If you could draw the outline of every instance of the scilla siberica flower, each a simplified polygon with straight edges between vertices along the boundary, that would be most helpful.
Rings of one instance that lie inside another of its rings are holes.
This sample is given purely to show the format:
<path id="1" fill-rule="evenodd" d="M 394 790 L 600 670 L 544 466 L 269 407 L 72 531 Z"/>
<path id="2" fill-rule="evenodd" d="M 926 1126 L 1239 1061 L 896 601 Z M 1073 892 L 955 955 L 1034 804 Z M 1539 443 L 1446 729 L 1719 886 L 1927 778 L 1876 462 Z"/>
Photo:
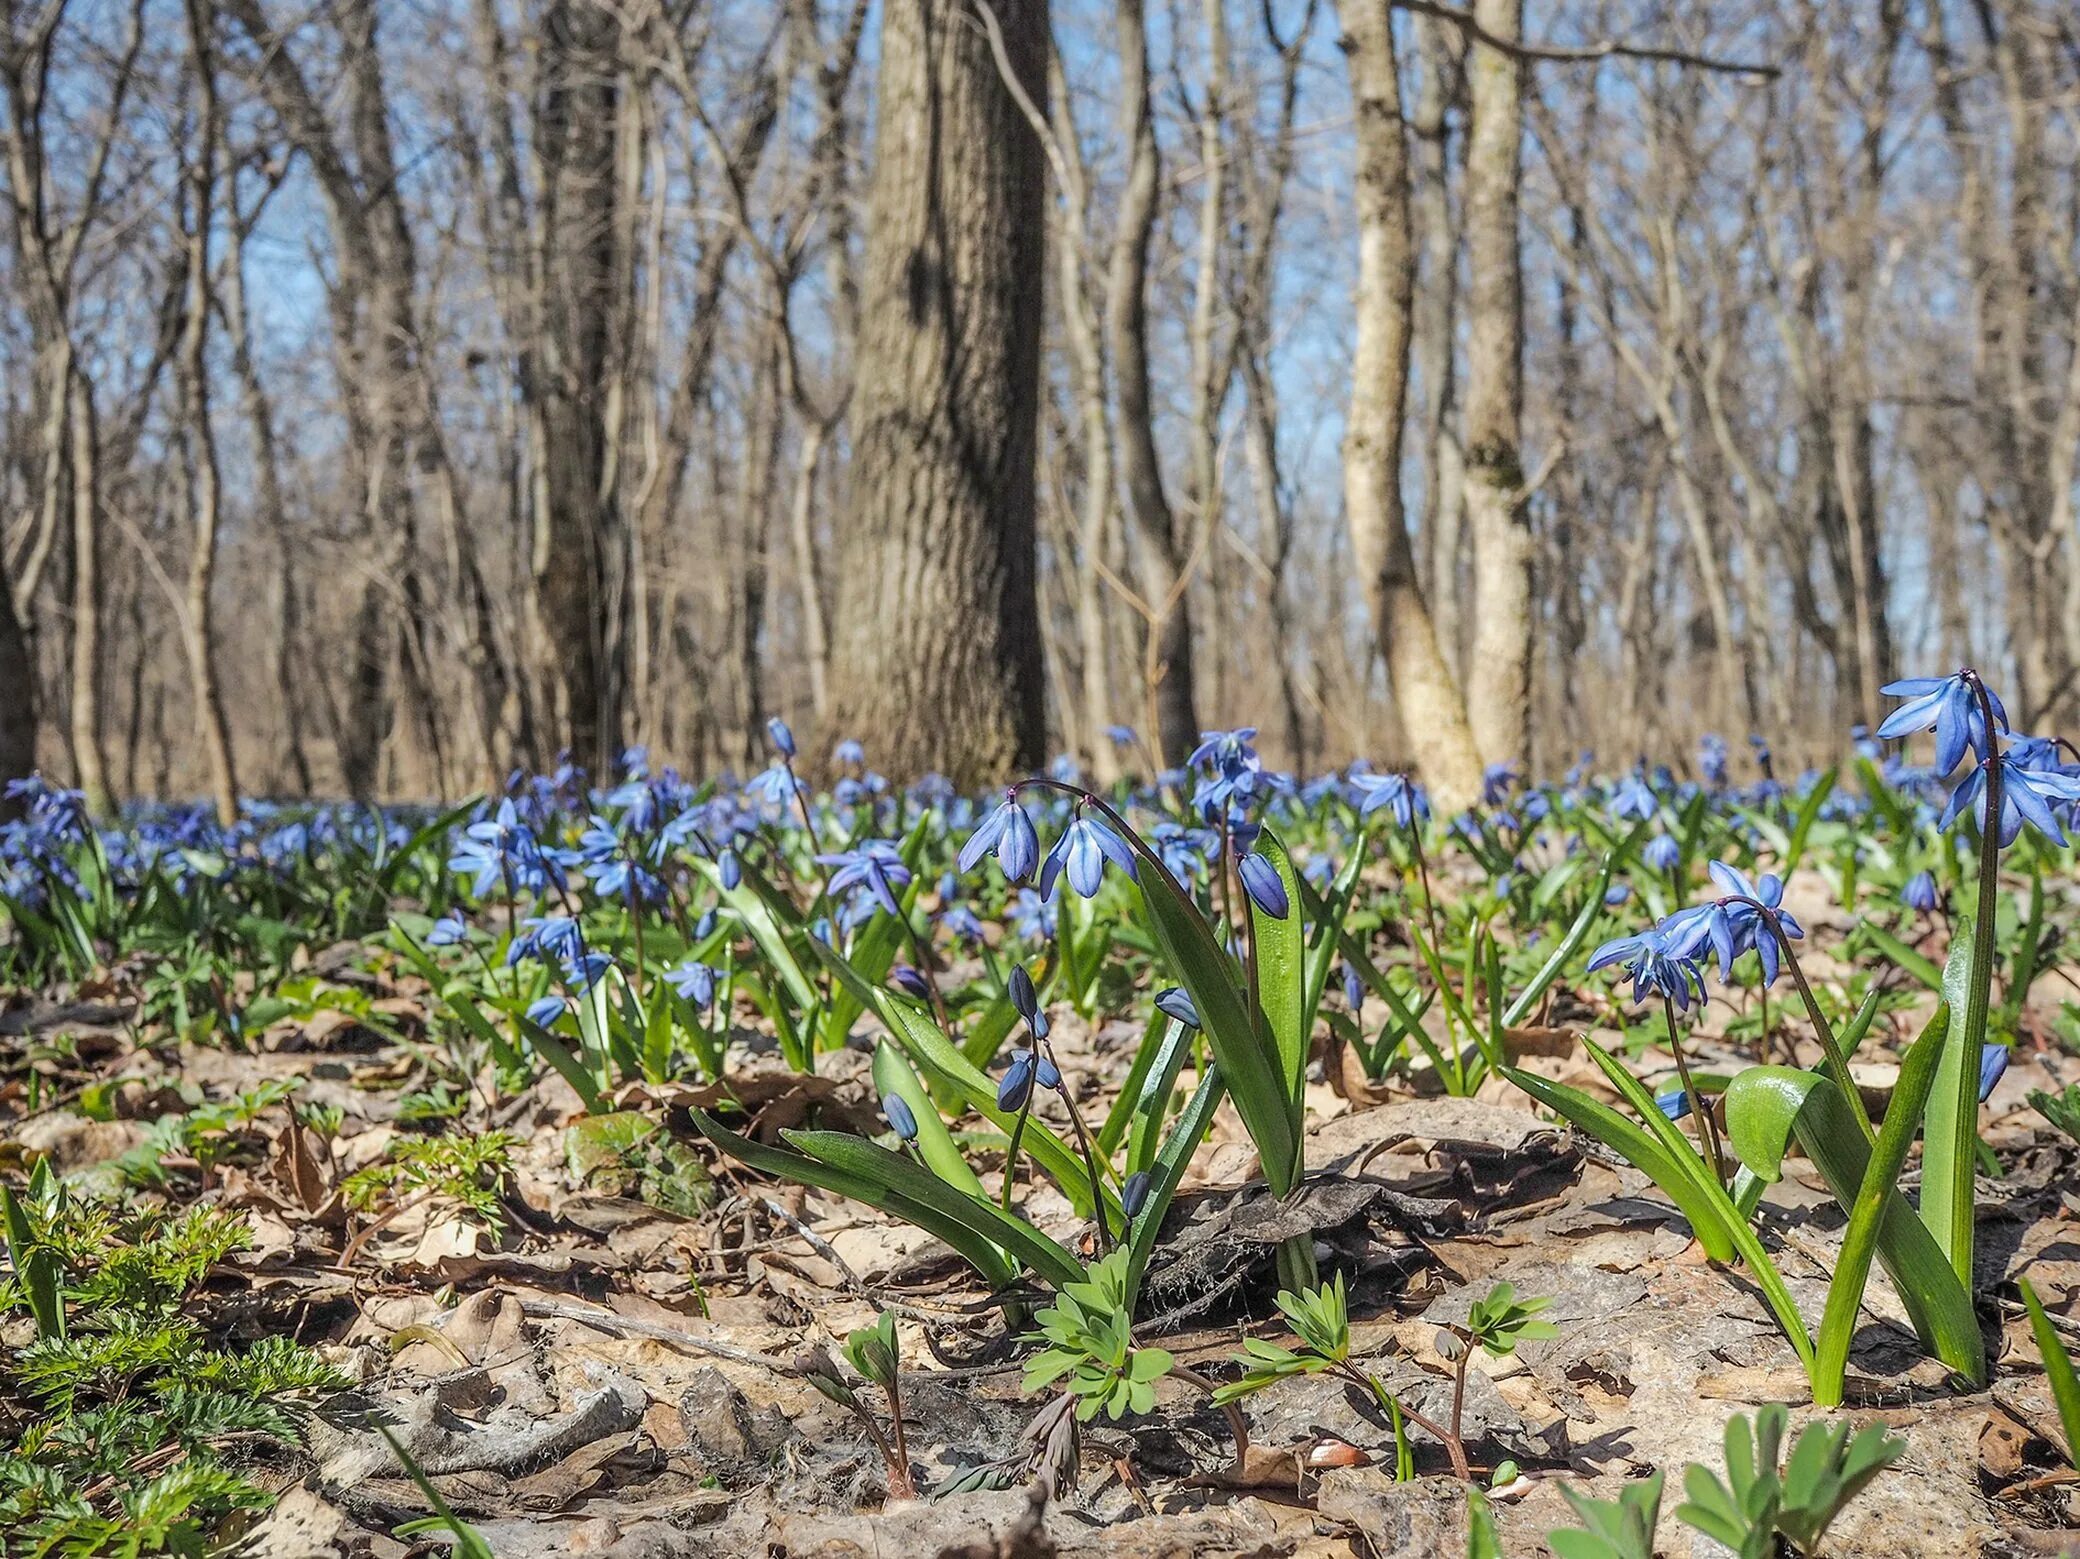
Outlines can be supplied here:
<path id="1" fill-rule="evenodd" d="M 1036 831 L 1030 817 L 1014 796 L 1008 792 L 1003 802 L 987 816 L 964 843 L 957 859 L 957 870 L 963 874 L 972 871 L 985 855 L 994 854 L 1007 882 L 1020 882 L 1031 874 L 1040 857 Z"/>
<path id="2" fill-rule="evenodd" d="M 1014 1008 L 1037 1040 L 1045 1039 L 1049 1031 L 1049 1022 L 1045 1013 L 1040 1007 L 1036 989 L 1029 974 L 1023 964 L 1014 964 L 1007 980 L 1007 995 Z"/>
<path id="3" fill-rule="evenodd" d="M 666 971 L 665 978 L 679 996 L 698 1010 L 705 1010 L 713 1003 L 720 971 L 709 965 L 696 961 L 688 961 Z"/>
<path id="4" fill-rule="evenodd" d="M 1636 934 L 1608 941 L 1598 948 L 1588 964 L 1589 973 L 1618 963 L 1633 982 L 1633 1002 L 1641 1002 L 1650 994 L 1664 996 L 1680 1010 L 1687 1011 L 1694 1000 L 1701 1004 L 1705 998 L 1703 977 L 1693 956 L 1675 951 L 1666 933 L 1658 926 Z"/>
<path id="5" fill-rule="evenodd" d="M 1968 747 L 1978 753 L 1982 760 L 1992 756 L 1992 741 L 1974 684 L 1979 679 L 1962 671 L 1945 678 L 1910 678 L 1889 683 L 1880 690 L 1886 695 L 1908 699 L 1879 726 L 1876 736 L 1886 739 L 1900 738 L 1919 731 L 1933 731 L 1936 736 L 1935 773 L 1946 778 L 1963 758 Z M 2007 714 L 1998 696 L 1989 687 L 1984 689 L 1997 729 L 2005 734 L 2010 728 Z"/>
<path id="6" fill-rule="evenodd" d="M 1613 793 L 1608 806 L 1609 815 L 1614 819 L 1624 821 L 1644 821 L 1654 816 L 1660 804 L 1654 794 L 1638 775 L 1629 775 L 1618 784 Z"/>
<path id="7" fill-rule="evenodd" d="M 1993 760 L 2001 765 L 2001 811 L 1997 827 L 1998 844 L 2004 848 L 2016 840 L 2025 820 L 2062 847 L 2067 841 L 2053 805 L 2080 801 L 2080 778 L 2053 770 L 2026 769 L 2009 755 L 2003 754 Z M 1954 789 L 1937 826 L 1945 831 L 1969 808 L 1983 833 L 1986 827 L 1986 764 L 1982 762 Z"/>
<path id="8" fill-rule="evenodd" d="M 1644 846 L 1641 853 L 1642 862 L 1652 869 L 1661 872 L 1673 871 L 1680 862 L 1681 854 L 1680 842 L 1671 834 L 1662 833 L 1657 835 Z"/>
<path id="9" fill-rule="evenodd" d="M 882 1098 L 882 1113 L 898 1137 L 906 1142 L 914 1142 L 918 1134 L 918 1125 L 911 1107 L 900 1095 L 891 1093 Z"/>
<path id="10" fill-rule="evenodd" d="M 468 931 L 466 922 L 459 913 L 452 912 L 435 921 L 426 938 L 428 945 L 437 947 L 456 945 L 466 939 Z"/>
<path id="11" fill-rule="evenodd" d="M 892 841 L 869 839 L 860 842 L 854 849 L 815 857 L 819 864 L 837 868 L 828 881 L 828 890 L 834 898 L 855 889 L 861 890 L 892 915 L 902 914 L 897 892 L 911 881 L 912 873 L 901 857 L 899 849 Z"/>
<path id="12" fill-rule="evenodd" d="M 1381 775 L 1354 773 L 1349 776 L 1349 783 L 1359 796 L 1360 818 L 1366 818 L 1383 809 L 1389 809 L 1396 825 L 1405 830 L 1411 827 L 1417 816 L 1428 817 L 1428 802 L 1422 791 L 1405 775 L 1396 773 Z"/>
<path id="13" fill-rule="evenodd" d="M 1044 898 L 1053 898 L 1058 877 L 1066 870 L 1070 886 L 1086 900 L 1095 896 L 1101 887 L 1105 865 L 1109 861 L 1131 878 L 1137 875 L 1133 855 L 1123 840 L 1104 822 L 1086 812 L 1079 812 L 1050 850 L 1041 868 L 1039 891 Z"/>
<path id="14" fill-rule="evenodd" d="M 795 740 L 789 725 L 777 715 L 768 719 L 766 726 L 769 737 L 776 750 L 789 760 L 795 757 L 797 749 Z"/>
<path id="15" fill-rule="evenodd" d="M 1172 987 L 1161 992 L 1154 998 L 1154 1005 L 1167 1016 L 1188 1027 L 1196 1030 L 1202 1027 L 1199 1014 L 1188 993 L 1181 988 Z"/>
<path id="16" fill-rule="evenodd" d="M 1924 869 L 1910 877 L 1902 887 L 1899 900 L 1908 908 L 1923 914 L 1932 913 L 1938 907 L 1940 896 L 1933 874 Z"/>
<path id="17" fill-rule="evenodd" d="M 1290 911 L 1289 898 L 1281 875 L 1273 863 L 1262 853 L 1251 850 L 1238 861 L 1237 873 L 1244 889 L 1257 908 L 1273 919 L 1284 920 Z"/>

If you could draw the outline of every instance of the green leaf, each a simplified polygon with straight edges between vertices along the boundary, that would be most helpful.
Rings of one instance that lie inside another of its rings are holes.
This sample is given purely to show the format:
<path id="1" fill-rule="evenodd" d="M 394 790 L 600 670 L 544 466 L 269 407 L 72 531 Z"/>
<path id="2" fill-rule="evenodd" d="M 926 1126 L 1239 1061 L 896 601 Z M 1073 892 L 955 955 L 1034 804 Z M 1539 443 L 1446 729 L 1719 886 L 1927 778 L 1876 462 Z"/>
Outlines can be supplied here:
<path id="1" fill-rule="evenodd" d="M 1942 971 L 1935 962 L 1909 946 L 1873 921 L 1863 920 L 1852 935 L 1872 943 L 1891 962 L 1911 975 L 1931 990 L 1940 991 L 1943 987 Z"/>
<path id="2" fill-rule="evenodd" d="M 1182 1174 L 1208 1129 L 1224 1092 L 1224 1079 L 1217 1063 L 1210 1066 L 1149 1167 L 1150 1185 L 1141 1211 L 1134 1222 L 1129 1247 L 1126 1287 L 1128 1311 L 1138 1302 L 1141 1281 Z"/>
<path id="3" fill-rule="evenodd" d="M 701 1110 L 689 1108 L 691 1124 L 731 1157 L 765 1174 L 845 1195 L 918 1227 L 940 1239 L 970 1263 L 993 1289 L 1003 1287 L 1017 1277 L 1016 1268 L 996 1243 L 967 1216 L 951 1216 L 936 1205 L 918 1201 L 891 1187 L 887 1180 L 839 1166 L 801 1152 L 768 1146 L 732 1132 Z M 1071 1276 L 1078 1271 L 1071 1262 Z"/>
<path id="4" fill-rule="evenodd" d="M 872 1066 L 874 1083 L 882 1097 L 900 1096 L 911 1110 L 917 1125 L 917 1147 L 927 1167 L 954 1188 L 986 1200 L 984 1187 L 954 1141 L 930 1095 L 898 1051 L 885 1039 L 876 1044 Z"/>
<path id="5" fill-rule="evenodd" d="M 1904 1060 L 1870 1161 L 1849 1205 L 1850 1218 L 1831 1280 L 1817 1343 L 1813 1388 L 1816 1404 L 1831 1408 L 1841 1403 L 1846 1364 L 1882 1222 L 1899 1201 L 1896 1186 L 1925 1108 L 1950 1023 L 1949 1009 L 1941 1004 Z M 1978 1332 L 1973 1324 L 1970 1335 L 1976 1343 Z"/>
<path id="6" fill-rule="evenodd" d="M 1986 1007 L 1981 974 L 1974 966 L 1979 939 L 1976 928 L 1958 924 L 1943 977 L 1943 995 L 1952 1017 L 1928 1102 L 1922 1165 L 1920 1216 L 1964 1288 L 1969 1289 L 1974 1221 L 1973 1209 L 1978 1137 L 1977 1081 Z M 1992 915 L 1994 891 L 1990 884 L 1977 912 Z M 1970 1009 L 1975 998 L 1980 1006 L 1975 1027 Z"/>
<path id="7" fill-rule="evenodd" d="M 1854 1213 L 1873 1156 L 1834 1082 L 1818 1074 L 1782 1067 L 1750 1067 L 1735 1078 L 1726 1093 L 1729 1139 L 1744 1165 L 1767 1182 L 1780 1178 L 1782 1157 L 1794 1135 L 1819 1168 L 1839 1201 Z M 1941 1360 L 1976 1384 L 1986 1379 L 1983 1344 L 1970 1302 L 1935 1242 L 1893 1185 L 1880 1181 L 1883 1209 L 1875 1234 L 1877 1253 L 1891 1277 L 1923 1342 Z M 1826 1383 L 1815 1361 L 1811 1367 L 1817 1401 Z M 1937 1031 L 1930 1029 L 1916 1048 L 1928 1044 Z M 1833 1346 L 1846 1349 L 1846 1339 L 1837 1336 Z"/>
<path id="8" fill-rule="evenodd" d="M 1150 929 L 1165 963 L 1191 998 L 1230 1094 L 1257 1150 L 1272 1195 L 1285 1197 L 1299 1180 L 1302 1151 L 1298 1108 L 1285 1082 L 1277 1049 L 1260 1033 L 1237 985 L 1232 962 L 1216 941 L 1210 926 L 1160 859 L 1131 831 L 1125 837 L 1137 857 L 1137 873 Z"/>
<path id="9" fill-rule="evenodd" d="M 880 1186 L 914 1204 L 932 1210 L 1011 1252 L 1049 1283 L 1058 1285 L 1076 1281 L 1082 1276 L 1082 1265 L 1063 1247 L 1022 1220 L 1003 1211 L 993 1200 L 968 1196 L 909 1159 L 851 1133 L 821 1130 L 791 1130 L 780 1133 L 784 1141 L 804 1154 L 842 1172 Z"/>
<path id="10" fill-rule="evenodd" d="M 2041 1357 L 2066 1444 L 2064 1448 L 2068 1463 L 2080 1468 L 2080 1378 L 2076 1378 L 2074 1362 L 2027 1279 L 2020 1279 L 2019 1285 L 2035 1341 Z"/>
<path id="11" fill-rule="evenodd" d="M 1306 958 L 1297 875 L 1282 841 L 1268 828 L 1261 831 L 1254 851 L 1273 866 L 1285 887 L 1288 909 L 1284 918 L 1271 917 L 1250 899 L 1249 910 L 1256 939 L 1259 1005 L 1277 1051 L 1292 1116 L 1299 1117 L 1311 1032 L 1312 1009 L 1306 1005 Z"/>

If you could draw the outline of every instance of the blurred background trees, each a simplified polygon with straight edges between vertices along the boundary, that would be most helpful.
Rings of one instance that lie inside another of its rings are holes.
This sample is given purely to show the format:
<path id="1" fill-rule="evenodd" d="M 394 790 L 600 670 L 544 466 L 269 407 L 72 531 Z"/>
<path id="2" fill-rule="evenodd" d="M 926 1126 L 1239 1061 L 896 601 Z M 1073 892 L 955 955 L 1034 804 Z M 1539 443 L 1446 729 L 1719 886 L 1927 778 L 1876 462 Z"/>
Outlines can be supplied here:
<path id="1" fill-rule="evenodd" d="M 6 0 L 0 28 L 0 582 L 0 770 L 38 762 L 91 795 L 458 794 L 566 750 L 595 770 L 635 742 L 693 770 L 754 764 L 771 713 L 906 773 L 934 767 L 971 781 L 1068 750 L 1096 773 L 1180 757 L 1201 724 L 1255 723 L 1285 762 L 1418 761 L 1449 798 L 1504 759 L 1547 769 L 1763 728 L 1790 759 L 1873 714 L 1887 676 L 1977 660 L 2018 691 L 2023 728 L 2070 725 L 2079 707 L 2080 21 L 2054 0 L 1730 0 L 1680 8 L 1612 0 L 524 0 Z"/>

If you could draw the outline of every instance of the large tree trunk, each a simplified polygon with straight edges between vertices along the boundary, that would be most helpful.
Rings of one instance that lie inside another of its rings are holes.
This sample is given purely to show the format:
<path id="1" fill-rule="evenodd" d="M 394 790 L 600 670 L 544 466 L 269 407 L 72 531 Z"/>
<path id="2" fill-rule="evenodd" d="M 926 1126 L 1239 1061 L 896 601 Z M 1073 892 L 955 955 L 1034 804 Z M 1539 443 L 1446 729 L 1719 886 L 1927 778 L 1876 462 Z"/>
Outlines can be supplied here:
<path id="1" fill-rule="evenodd" d="M 187 0 L 186 9 L 198 110 L 197 146 L 188 172 L 192 193 L 192 227 L 187 240 L 187 282 L 177 372 L 180 400 L 186 416 L 183 496 L 191 522 L 190 566 L 183 629 L 195 701 L 196 731 L 208 768 L 212 798 L 219 821 L 228 828 L 238 820 L 238 785 L 212 640 L 212 596 L 217 552 L 221 485 L 216 444 L 211 419 L 207 360 L 208 327 L 214 301 L 210 241 L 214 212 L 216 155 L 219 123 L 214 42 L 214 12 L 209 0 Z"/>
<path id="2" fill-rule="evenodd" d="M 951 0 L 890 0 L 883 17 L 876 152 L 871 186 L 855 410 L 851 505 L 842 535 L 831 688 L 832 719 L 873 744 L 878 764 L 897 775 L 935 769 L 969 785 L 1035 766 L 1044 758 L 1044 679 L 1036 585 L 1034 469 L 1043 265 L 1043 170 L 1040 143 L 997 74 L 984 33 L 969 5 Z M 1047 46 L 1046 0 L 996 4 L 1010 62 L 1030 99 L 1042 92 Z"/>
<path id="3" fill-rule="evenodd" d="M 1108 273 L 1105 327 L 1113 360 L 1118 409 L 1119 462 L 1136 543 L 1137 575 L 1147 626 L 1143 672 L 1163 763 L 1180 765 L 1197 744 L 1199 729 L 1194 697 L 1193 647 L 1184 549 L 1163 486 L 1153 424 L 1147 349 L 1146 275 L 1161 180 L 1150 95 L 1144 8 L 1139 0 L 1121 0 L 1116 9 L 1121 73 L 1120 123 L 1129 148 L 1129 162 Z"/>
<path id="4" fill-rule="evenodd" d="M 1413 300 L 1413 272 L 1408 199 L 1409 170 L 1390 14 L 1385 0 L 1356 0 L 1343 10 L 1344 40 L 1356 116 L 1356 194 L 1359 248 L 1352 397 L 1343 453 L 1346 509 L 1354 556 L 1404 729 L 1436 801 L 1447 813 L 1470 805 L 1480 796 L 1481 764 L 1461 695 L 1442 653 L 1424 599 L 1405 522 L 1400 472 Z"/>
<path id="5" fill-rule="evenodd" d="M 1474 637 L 1468 677 L 1468 711 L 1478 749 L 1487 763 L 1522 762 L 1529 756 L 1532 546 L 1519 441 L 1523 302 L 1518 227 L 1521 121 L 1521 62 L 1513 54 L 1475 39 L 1466 58 L 1471 109 L 1466 168 L 1465 225 L 1469 264 L 1465 493 L 1475 550 Z M 1521 32 L 1522 0 L 1475 0 L 1474 15 L 1490 36 L 1514 41 Z"/>
<path id="6" fill-rule="evenodd" d="M 621 549 L 616 499 L 604 474 L 609 455 L 605 408 L 614 368 L 618 105 L 620 24 L 614 10 L 596 0 L 558 0 L 546 17 L 543 104 L 536 132 L 546 173 L 540 222 L 544 279 L 540 388 L 542 392 L 546 507 L 536 512 L 533 563 L 545 630 L 538 669 L 553 692 L 560 726 L 578 760 L 604 776 L 618 740 L 616 649 L 606 635 L 609 599 L 617 599 Z"/>
<path id="7" fill-rule="evenodd" d="M 35 671 L 6 572 L 4 549 L 0 549 L 0 783 L 27 775 L 36 769 L 37 712 Z M 0 816 L 7 813 L 6 803 L 0 800 Z"/>

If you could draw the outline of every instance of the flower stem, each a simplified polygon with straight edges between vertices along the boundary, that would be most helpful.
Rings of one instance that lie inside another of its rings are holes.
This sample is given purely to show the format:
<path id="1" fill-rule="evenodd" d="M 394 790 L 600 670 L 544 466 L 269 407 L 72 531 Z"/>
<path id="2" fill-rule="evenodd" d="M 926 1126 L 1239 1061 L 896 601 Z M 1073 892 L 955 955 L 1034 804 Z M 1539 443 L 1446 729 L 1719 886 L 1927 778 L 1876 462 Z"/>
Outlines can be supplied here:
<path id="1" fill-rule="evenodd" d="M 1672 1000 L 1664 995 L 1663 1005 L 1669 1045 L 1673 1054 L 1683 1088 L 1697 1122 L 1698 1135 L 1704 1144 L 1714 1175 L 1721 1186 L 1727 1185 L 1729 1179 L 1715 1121 L 1705 1100 L 1695 1085 L 1680 1038 Z"/>

